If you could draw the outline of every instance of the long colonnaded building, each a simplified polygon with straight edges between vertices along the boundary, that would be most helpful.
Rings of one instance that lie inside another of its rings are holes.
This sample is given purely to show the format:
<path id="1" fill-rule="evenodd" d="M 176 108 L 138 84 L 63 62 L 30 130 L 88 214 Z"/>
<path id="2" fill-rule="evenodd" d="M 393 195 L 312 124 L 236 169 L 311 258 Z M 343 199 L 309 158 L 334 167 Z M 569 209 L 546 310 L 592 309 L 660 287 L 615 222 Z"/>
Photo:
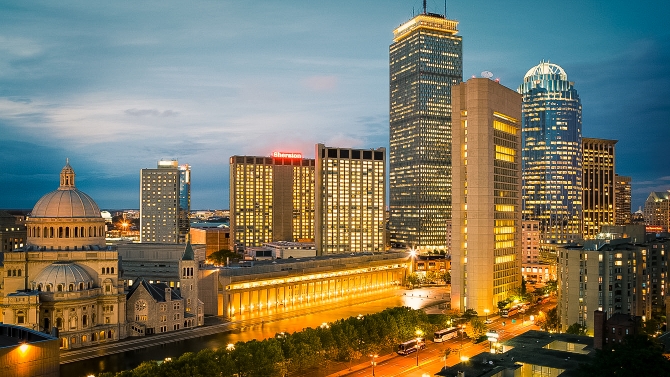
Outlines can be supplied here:
<path id="1" fill-rule="evenodd" d="M 353 255 L 339 254 L 308 258 L 299 258 L 260 262 L 256 262 L 251 266 L 203 271 L 206 275 L 217 278 L 204 284 L 215 285 L 219 288 L 213 291 L 201 286 L 202 292 L 218 295 L 218 314 L 232 320 L 237 320 L 255 316 L 261 318 L 265 315 L 320 306 L 369 301 L 375 295 L 392 293 L 404 283 L 409 267 L 409 258 L 407 252 L 378 254 L 366 253 Z M 202 298 L 206 303 L 209 298 Z M 207 276 L 202 279 L 207 281 Z"/>

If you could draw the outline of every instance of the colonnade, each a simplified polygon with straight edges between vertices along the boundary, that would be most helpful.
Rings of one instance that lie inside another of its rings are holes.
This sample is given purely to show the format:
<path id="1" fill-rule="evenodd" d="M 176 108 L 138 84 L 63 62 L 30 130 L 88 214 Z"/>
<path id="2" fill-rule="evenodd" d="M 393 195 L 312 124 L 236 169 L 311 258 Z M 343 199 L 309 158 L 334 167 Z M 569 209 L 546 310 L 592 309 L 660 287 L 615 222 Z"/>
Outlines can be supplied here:
<path id="1" fill-rule="evenodd" d="M 265 314 L 270 314 L 274 311 L 294 310 L 305 306 L 324 305 L 337 300 L 352 298 L 361 295 L 376 293 L 402 284 L 406 270 L 404 266 L 385 269 L 375 269 L 354 273 L 339 273 L 305 275 L 280 279 L 261 280 L 243 284 L 232 284 L 226 287 L 224 295 L 224 311 L 229 318 L 239 315 L 254 313 Z"/>

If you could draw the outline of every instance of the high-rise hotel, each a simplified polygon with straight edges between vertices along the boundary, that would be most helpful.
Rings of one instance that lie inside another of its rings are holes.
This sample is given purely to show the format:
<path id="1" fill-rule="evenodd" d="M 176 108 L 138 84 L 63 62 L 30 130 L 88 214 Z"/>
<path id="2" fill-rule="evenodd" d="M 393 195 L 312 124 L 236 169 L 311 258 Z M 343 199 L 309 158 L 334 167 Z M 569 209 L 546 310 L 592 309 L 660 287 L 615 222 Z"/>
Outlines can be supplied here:
<path id="1" fill-rule="evenodd" d="M 480 313 L 496 310 L 498 302 L 508 298 L 509 292 L 521 285 L 521 235 L 522 229 L 521 204 L 521 116 L 522 98 L 520 94 L 486 78 L 473 78 L 452 88 L 453 109 L 453 168 L 452 269 L 451 304 L 453 309 L 461 310 L 473 309 Z"/>
<path id="2" fill-rule="evenodd" d="M 379 252 L 385 250 L 385 224 L 384 226 L 386 190 L 385 180 L 386 166 L 385 148 L 367 149 L 335 148 L 317 144 L 316 149 L 316 224 L 315 228 L 317 253 L 320 255 L 359 252 Z"/>
<path id="3" fill-rule="evenodd" d="M 518 90 L 523 96 L 522 132 L 523 136 L 522 157 L 523 185 L 523 219 L 540 221 L 541 245 L 546 250 L 555 252 L 556 244 L 561 244 L 580 239 L 582 234 L 581 218 L 582 214 L 582 109 L 579 96 L 564 70 L 558 65 L 547 62 L 542 62 L 527 72 L 521 85 Z"/>
<path id="4" fill-rule="evenodd" d="M 264 243 L 279 241 L 291 241 L 314 242 L 314 211 L 315 159 L 304 159 L 300 153 L 273 152 L 271 157 L 253 156 L 230 156 L 230 223 L 232 247 L 260 246 Z"/>
<path id="5" fill-rule="evenodd" d="M 190 165 L 178 165 L 178 160 L 160 160 L 156 169 L 141 169 L 140 196 L 140 243 L 183 243 L 187 241 L 190 228 L 189 216 L 190 208 Z"/>
<path id="6" fill-rule="evenodd" d="M 392 245 L 423 250 L 445 250 L 448 243 L 448 232 L 451 215 L 451 166 L 452 162 L 451 141 L 451 87 L 462 82 L 462 37 L 458 35 L 457 22 L 437 14 L 423 12 L 395 29 L 393 43 L 390 48 L 390 228 Z"/>

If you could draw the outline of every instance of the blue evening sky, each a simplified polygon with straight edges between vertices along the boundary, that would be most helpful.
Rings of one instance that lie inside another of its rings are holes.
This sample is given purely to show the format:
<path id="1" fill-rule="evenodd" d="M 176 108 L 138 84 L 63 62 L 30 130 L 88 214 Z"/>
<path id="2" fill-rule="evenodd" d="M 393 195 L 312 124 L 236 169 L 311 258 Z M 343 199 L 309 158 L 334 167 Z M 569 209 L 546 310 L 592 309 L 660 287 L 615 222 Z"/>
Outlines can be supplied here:
<path id="1" fill-rule="evenodd" d="M 139 207 L 139 169 L 155 167 L 159 159 L 177 159 L 192 166 L 192 209 L 228 208 L 228 158 L 235 154 L 268 155 L 273 151 L 301 152 L 312 158 L 316 142 L 338 147 L 388 147 L 388 49 L 394 29 L 420 10 L 421 0 L 316 1 L 298 0 L 234 1 L 0 1 L 0 198 L 0 208 L 31 208 L 42 195 L 58 187 L 58 174 L 68 156 L 77 174 L 77 185 L 106 209 Z M 450 0 L 446 16 L 457 20 L 464 40 L 464 78 L 489 70 L 505 85 L 516 90 L 527 70 L 544 59 L 562 65 L 583 99 L 583 136 L 617 139 L 617 173 L 633 176 L 633 211 L 642 204 L 650 191 L 670 190 L 670 27 L 670 2 L 659 0 L 640 2 L 612 0 L 517 1 Z M 427 0 L 429 12 L 444 13 L 444 1 Z"/>

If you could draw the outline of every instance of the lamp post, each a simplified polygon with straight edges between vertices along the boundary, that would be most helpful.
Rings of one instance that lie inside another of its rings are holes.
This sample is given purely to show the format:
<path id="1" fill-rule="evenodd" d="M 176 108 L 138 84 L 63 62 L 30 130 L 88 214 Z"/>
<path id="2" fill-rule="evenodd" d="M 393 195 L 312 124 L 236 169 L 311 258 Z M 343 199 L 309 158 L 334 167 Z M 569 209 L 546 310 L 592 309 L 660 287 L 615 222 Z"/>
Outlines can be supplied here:
<path id="1" fill-rule="evenodd" d="M 490 311 L 488 310 L 490 309 L 484 309 L 484 310 L 486 317 L 486 321 L 488 321 L 488 315 Z"/>
<path id="2" fill-rule="evenodd" d="M 421 344 L 421 336 L 423 335 L 423 331 L 421 330 L 416 330 L 415 334 L 417 335 L 416 344 L 416 366 L 420 365 L 419 364 L 419 352 Z"/>
<path id="3" fill-rule="evenodd" d="M 376 354 L 370 354 L 372 355 L 368 355 L 372 358 L 371 362 L 372 368 L 372 376 L 374 377 L 375 375 L 375 367 L 376 363 L 375 359 L 379 356 Z"/>

